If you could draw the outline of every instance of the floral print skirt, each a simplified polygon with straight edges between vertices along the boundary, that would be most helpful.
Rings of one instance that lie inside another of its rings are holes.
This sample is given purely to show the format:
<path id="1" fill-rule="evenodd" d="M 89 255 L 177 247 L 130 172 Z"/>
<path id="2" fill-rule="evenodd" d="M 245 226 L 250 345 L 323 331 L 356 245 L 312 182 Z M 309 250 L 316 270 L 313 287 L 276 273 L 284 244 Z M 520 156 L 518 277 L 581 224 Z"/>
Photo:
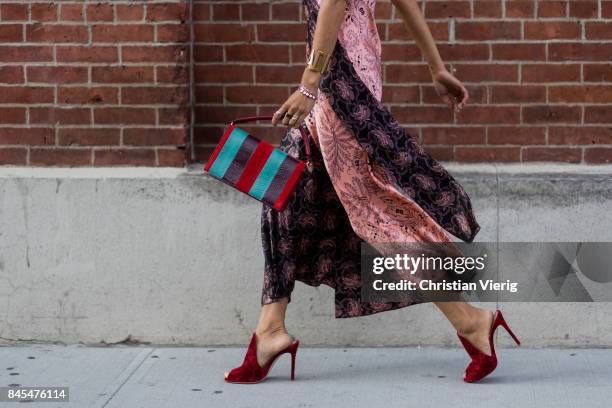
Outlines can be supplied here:
<path id="1" fill-rule="evenodd" d="M 313 162 L 313 169 L 304 173 L 287 208 L 281 213 L 263 204 L 261 220 L 265 265 L 261 304 L 268 304 L 291 296 L 296 280 L 312 286 L 327 285 L 335 289 L 335 316 L 339 318 L 361 316 L 399 308 L 425 301 L 417 298 L 394 302 L 362 301 L 360 251 L 363 240 L 384 252 L 384 242 L 450 242 L 453 235 L 464 241 L 471 242 L 479 230 L 470 201 L 462 186 L 405 131 L 381 102 L 382 78 L 380 74 L 380 44 L 373 15 L 376 0 L 347 0 L 347 17 L 341 27 L 329 66 L 320 83 L 318 100 L 305 121 L 308 130 Z M 279 147 L 294 157 L 305 158 L 305 147 L 299 130 L 288 128 Z M 319 5 L 317 0 L 303 0 L 308 23 L 307 50 L 309 55 Z"/>

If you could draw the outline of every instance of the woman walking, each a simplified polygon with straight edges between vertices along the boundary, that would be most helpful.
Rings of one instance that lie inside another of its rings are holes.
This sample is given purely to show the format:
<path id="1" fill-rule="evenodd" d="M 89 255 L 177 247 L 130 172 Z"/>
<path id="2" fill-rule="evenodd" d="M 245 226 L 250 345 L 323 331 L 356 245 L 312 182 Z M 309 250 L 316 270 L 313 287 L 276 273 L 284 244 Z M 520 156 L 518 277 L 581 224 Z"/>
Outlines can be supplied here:
<path id="1" fill-rule="evenodd" d="M 325 284 L 335 289 L 335 316 L 339 318 L 357 317 L 405 307 L 423 301 L 417 299 L 395 302 L 370 302 L 361 300 L 360 243 L 364 241 L 375 246 L 381 242 L 451 242 L 451 235 L 470 243 L 480 228 L 474 216 L 470 200 L 461 185 L 408 134 L 382 104 L 381 45 L 374 17 L 376 0 L 303 0 L 307 24 L 307 63 L 298 88 L 275 114 L 272 123 L 289 127 L 279 146 L 294 157 L 304 157 L 305 149 L 298 127 L 304 123 L 308 129 L 313 166 L 302 178 L 286 210 L 280 213 L 264 204 L 262 214 L 262 236 L 265 264 L 260 316 L 242 365 L 225 373 L 226 382 L 253 383 L 265 379 L 272 365 L 281 354 L 289 353 L 292 357 L 292 380 L 298 343 L 285 329 L 285 313 L 296 280 L 314 286 Z M 449 320 L 472 360 L 464 372 L 464 381 L 476 382 L 494 371 L 497 362 L 492 335 L 500 324 L 511 333 L 499 310 L 493 313 L 461 301 L 434 303 Z M 427 61 L 435 89 L 445 103 L 458 113 L 468 100 L 468 92 L 459 80 L 446 70 L 416 0 L 390 0 L 397 9 Z"/>

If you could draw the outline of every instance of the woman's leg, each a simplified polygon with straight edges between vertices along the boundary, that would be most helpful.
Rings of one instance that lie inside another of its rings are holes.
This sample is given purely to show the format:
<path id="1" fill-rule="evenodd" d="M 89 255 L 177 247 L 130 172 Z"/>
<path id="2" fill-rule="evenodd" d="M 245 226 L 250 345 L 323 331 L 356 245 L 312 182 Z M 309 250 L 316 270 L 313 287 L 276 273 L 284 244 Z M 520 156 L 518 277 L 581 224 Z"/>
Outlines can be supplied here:
<path id="1" fill-rule="evenodd" d="M 491 356 L 491 352 L 488 340 L 490 327 L 493 321 L 493 313 L 486 309 L 475 307 L 464 301 L 457 301 L 455 302 L 433 302 L 442 312 L 458 332 L 480 350 L 486 354 Z"/>

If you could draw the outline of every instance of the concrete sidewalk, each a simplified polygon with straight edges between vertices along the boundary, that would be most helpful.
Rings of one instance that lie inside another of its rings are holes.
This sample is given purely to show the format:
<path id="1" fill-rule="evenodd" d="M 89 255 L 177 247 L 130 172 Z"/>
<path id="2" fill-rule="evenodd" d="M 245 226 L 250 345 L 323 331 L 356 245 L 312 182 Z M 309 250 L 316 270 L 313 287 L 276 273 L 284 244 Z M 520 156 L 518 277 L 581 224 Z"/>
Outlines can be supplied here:
<path id="1" fill-rule="evenodd" d="M 457 348 L 315 348 L 301 347 L 298 353 L 296 382 L 289 381 L 289 358 L 285 355 L 275 366 L 268 380 L 258 385 L 242 385 L 228 384 L 223 381 L 223 371 L 242 362 L 244 348 L 143 347 L 134 346 L 92 347 L 77 345 L 28 344 L 23 346 L 0 347 L 0 386 L 69 386 L 70 401 L 62 404 L 30 402 L 27 406 L 84 408 L 105 407 L 112 408 L 267 407 L 403 407 L 487 407 L 556 408 L 581 406 L 586 408 L 609 407 L 612 399 L 612 349 L 499 349 L 500 365 L 487 380 L 477 384 L 466 384 L 460 379 L 468 358 L 464 351 Z M 0 403 L 1 407 L 14 403 Z"/>

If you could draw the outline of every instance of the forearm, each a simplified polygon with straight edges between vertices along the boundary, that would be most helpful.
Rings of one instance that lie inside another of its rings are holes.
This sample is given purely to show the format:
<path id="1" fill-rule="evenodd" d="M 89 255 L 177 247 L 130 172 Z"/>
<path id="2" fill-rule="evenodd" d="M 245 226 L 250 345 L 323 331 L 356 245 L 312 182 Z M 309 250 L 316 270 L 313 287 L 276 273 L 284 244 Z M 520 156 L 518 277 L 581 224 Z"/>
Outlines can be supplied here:
<path id="1" fill-rule="evenodd" d="M 318 13 L 317 22 L 312 43 L 312 48 L 316 50 L 321 50 L 331 54 L 338 37 L 338 33 L 343 21 L 345 14 L 346 0 L 327 0 L 322 2 Z M 306 68 L 302 77 L 302 84 L 306 85 L 312 90 L 316 90 L 319 84 L 321 77 L 321 73 L 316 72 Z"/>
<path id="2" fill-rule="evenodd" d="M 400 13 L 403 19 L 404 23 L 416 42 L 429 66 L 430 71 L 432 75 L 440 71 L 445 69 L 444 65 L 434 40 L 416 0 L 390 0 Z"/>

